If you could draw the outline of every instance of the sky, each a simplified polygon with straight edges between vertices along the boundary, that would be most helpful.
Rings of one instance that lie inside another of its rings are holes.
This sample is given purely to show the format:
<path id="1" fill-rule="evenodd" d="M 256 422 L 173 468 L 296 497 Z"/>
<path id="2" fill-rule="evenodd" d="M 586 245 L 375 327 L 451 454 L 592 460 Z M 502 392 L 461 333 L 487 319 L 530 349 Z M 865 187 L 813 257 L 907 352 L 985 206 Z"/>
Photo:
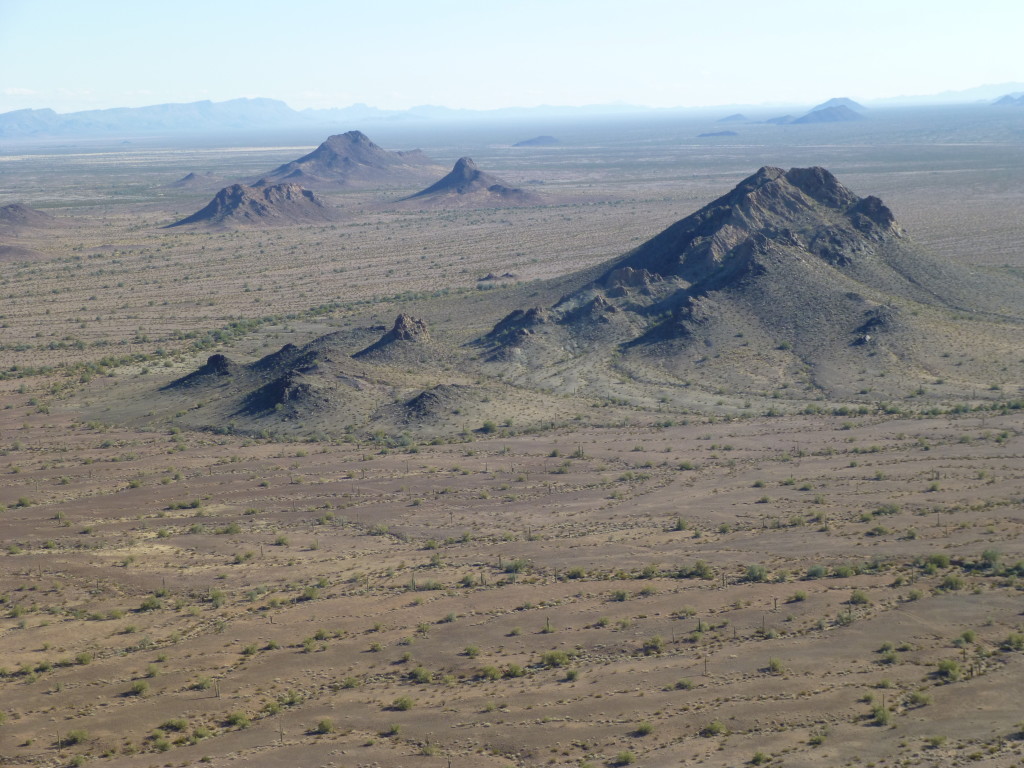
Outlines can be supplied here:
<path id="1" fill-rule="evenodd" d="M 21 108 L 52 108 L 58 112 L 245 97 L 276 97 L 295 109 L 343 107 L 359 102 L 390 110 L 426 104 L 475 109 L 545 105 L 627 104 L 658 107 L 687 107 L 744 104 L 812 104 L 842 95 L 859 101 L 961 90 L 985 84 L 1024 81 L 1024 56 L 1021 52 L 1024 6 L 1022 0 L 860 0 L 616 0 L 247 0 L 178 0 L 166 3 L 123 0 L 0 0 L 0 113 Z"/>

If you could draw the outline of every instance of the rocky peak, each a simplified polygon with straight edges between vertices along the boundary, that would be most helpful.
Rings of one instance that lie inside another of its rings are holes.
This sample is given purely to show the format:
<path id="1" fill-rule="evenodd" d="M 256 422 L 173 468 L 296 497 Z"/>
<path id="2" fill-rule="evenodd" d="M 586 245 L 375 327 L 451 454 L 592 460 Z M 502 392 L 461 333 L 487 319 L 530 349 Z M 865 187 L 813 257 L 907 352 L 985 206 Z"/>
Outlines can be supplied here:
<path id="1" fill-rule="evenodd" d="M 415 318 L 403 313 L 398 316 L 390 333 L 395 340 L 408 341 L 420 341 L 429 339 L 430 335 L 426 323 L 422 320 Z"/>

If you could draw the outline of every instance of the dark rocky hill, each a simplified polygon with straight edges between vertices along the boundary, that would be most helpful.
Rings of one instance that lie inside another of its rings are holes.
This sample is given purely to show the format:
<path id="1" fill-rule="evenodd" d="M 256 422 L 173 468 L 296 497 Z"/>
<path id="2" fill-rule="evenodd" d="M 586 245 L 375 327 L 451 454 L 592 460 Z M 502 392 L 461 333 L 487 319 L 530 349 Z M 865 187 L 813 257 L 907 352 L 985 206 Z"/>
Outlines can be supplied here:
<path id="1" fill-rule="evenodd" d="M 313 193 L 295 184 L 258 184 L 251 187 L 238 184 L 234 184 L 219 191 L 207 206 L 193 214 L 168 226 L 201 225 L 224 227 L 239 226 L 274 226 L 305 223 L 323 223 L 338 220 L 338 211 L 326 205 Z"/>
<path id="2" fill-rule="evenodd" d="M 618 258 L 550 281 L 513 287 L 492 305 L 459 295 L 426 302 L 432 326 L 403 312 L 391 327 L 351 325 L 299 346 L 289 344 L 249 364 L 237 364 L 220 354 L 147 401 L 138 410 L 175 415 L 185 425 L 298 435 L 403 433 L 450 437 L 482 422 L 513 419 L 522 426 L 580 417 L 597 407 L 640 407 L 657 413 L 767 411 L 777 406 L 802 409 L 821 401 L 879 408 L 884 400 L 946 406 L 988 389 L 992 374 L 1019 360 L 1020 338 L 1024 337 L 1024 287 L 1005 276 L 1000 280 L 929 255 L 913 242 L 881 199 L 854 194 L 824 168 L 763 168 L 722 196 Z"/>
<path id="3" fill-rule="evenodd" d="M 939 357 L 944 333 L 934 318 L 962 312 L 984 312 L 1001 322 L 1020 323 L 1024 314 L 1022 296 L 922 253 L 903 232 L 889 209 L 877 198 L 856 196 L 822 168 L 765 168 L 725 195 L 615 261 L 550 307 L 514 311 L 478 342 L 486 359 L 509 380 L 538 383 L 540 372 L 569 356 L 583 367 L 622 354 L 618 367 L 657 368 L 660 376 L 711 373 L 735 391 L 767 386 L 782 376 L 842 397 L 858 386 L 855 370 L 926 369 Z"/>
<path id="4" fill-rule="evenodd" d="M 403 200 L 439 204 L 454 203 L 464 205 L 536 205 L 544 202 L 539 195 L 520 188 L 513 187 L 494 175 L 480 170 L 470 157 L 461 157 L 449 173 L 432 185 Z"/>
<path id="5" fill-rule="evenodd" d="M 402 151 L 391 151 L 383 149 L 358 130 L 331 136 L 310 153 L 278 167 L 265 176 L 265 180 L 295 182 L 307 187 L 336 187 L 405 184 L 423 181 L 436 176 L 438 166 L 420 150 Z"/>

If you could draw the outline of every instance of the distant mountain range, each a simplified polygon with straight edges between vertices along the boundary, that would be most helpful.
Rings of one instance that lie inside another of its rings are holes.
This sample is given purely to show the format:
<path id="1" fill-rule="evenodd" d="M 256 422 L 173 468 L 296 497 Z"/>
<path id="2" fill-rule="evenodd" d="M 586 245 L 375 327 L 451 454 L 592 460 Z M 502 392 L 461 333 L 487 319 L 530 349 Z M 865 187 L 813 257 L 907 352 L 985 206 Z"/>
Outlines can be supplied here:
<path id="1" fill-rule="evenodd" d="M 453 109 L 448 107 L 424 105 L 405 110 L 385 110 L 359 103 L 344 108 L 294 110 L 282 101 L 268 98 L 241 98 L 220 102 L 204 101 L 59 113 L 51 109 L 23 109 L 0 113 L 0 139 L 64 137 L 157 135 L 171 133 L 282 129 L 357 123 L 489 120 L 559 119 L 646 114 L 704 114 L 725 109 L 766 109 L 766 105 L 724 105 L 700 108 L 654 108 L 632 105 L 605 105 L 514 107 L 490 110 Z M 908 96 L 875 100 L 867 103 L 876 107 L 910 105 L 988 103 L 1004 95 L 1024 91 L 1024 83 L 1004 83 L 926 96 Z M 849 106 L 848 99 L 836 99 L 837 104 L 826 102 L 828 106 Z"/>

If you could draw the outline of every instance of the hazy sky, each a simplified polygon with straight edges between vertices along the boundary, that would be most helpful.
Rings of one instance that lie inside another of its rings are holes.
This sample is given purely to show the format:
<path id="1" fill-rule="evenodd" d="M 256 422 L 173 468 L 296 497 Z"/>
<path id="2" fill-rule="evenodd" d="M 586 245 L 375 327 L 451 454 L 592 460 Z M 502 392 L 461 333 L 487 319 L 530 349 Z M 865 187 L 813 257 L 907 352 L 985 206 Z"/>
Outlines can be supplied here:
<path id="1" fill-rule="evenodd" d="M 624 103 L 654 106 L 692 106 L 776 102 L 815 103 L 837 95 L 863 100 L 964 89 L 983 84 L 1024 80 L 1023 0 L 724 0 L 337 0 L 321 2 L 310 0 L 173 0 L 164 4 L 142 0 L 0 0 L 0 112 L 27 107 L 50 107 L 58 111 L 258 96 L 282 99 L 294 108 L 344 106 L 360 102 L 388 109 L 430 104 L 467 108 Z"/>

